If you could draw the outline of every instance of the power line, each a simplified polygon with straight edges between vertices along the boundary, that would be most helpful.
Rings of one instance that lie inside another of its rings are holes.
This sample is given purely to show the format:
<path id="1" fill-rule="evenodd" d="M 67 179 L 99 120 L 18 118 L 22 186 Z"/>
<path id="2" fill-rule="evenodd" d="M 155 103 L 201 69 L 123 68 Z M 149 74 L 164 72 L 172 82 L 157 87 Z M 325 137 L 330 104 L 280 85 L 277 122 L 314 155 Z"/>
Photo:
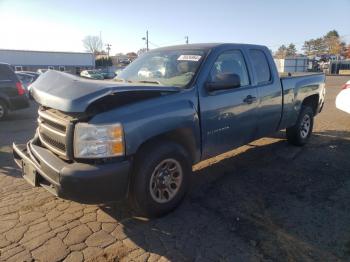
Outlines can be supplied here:
<path id="1" fill-rule="evenodd" d="M 172 44 L 178 42 L 183 41 L 183 38 L 176 40 L 163 43 L 160 44 L 160 46 L 162 46 Z"/>
<path id="2" fill-rule="evenodd" d="M 147 40 L 147 37 L 143 37 L 142 40 L 146 40 L 146 42 L 148 42 L 148 44 L 150 44 L 158 48 L 164 46 L 168 45 L 181 41 L 183 41 L 183 39 L 179 39 L 174 41 L 158 44 L 157 44 L 148 40 L 148 41 Z M 188 44 L 188 36 L 185 37 L 186 41 L 186 44 Z"/>
<path id="3" fill-rule="evenodd" d="M 150 41 L 149 42 L 150 44 L 156 47 L 160 47 L 160 46 Z"/>

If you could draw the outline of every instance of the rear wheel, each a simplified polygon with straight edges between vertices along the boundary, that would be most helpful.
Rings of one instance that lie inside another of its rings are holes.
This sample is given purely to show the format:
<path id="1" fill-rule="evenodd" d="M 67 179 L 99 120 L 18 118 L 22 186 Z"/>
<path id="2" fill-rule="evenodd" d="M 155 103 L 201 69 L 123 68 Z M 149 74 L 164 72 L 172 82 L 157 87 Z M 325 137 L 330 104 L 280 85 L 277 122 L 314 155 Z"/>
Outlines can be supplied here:
<path id="1" fill-rule="evenodd" d="M 300 114 L 296 123 L 293 127 L 287 128 L 286 133 L 288 142 L 294 145 L 301 146 L 305 145 L 308 141 L 312 133 L 314 118 L 314 114 L 312 108 L 308 106 L 303 106 L 301 110 Z"/>
<path id="2" fill-rule="evenodd" d="M 171 211 L 179 205 L 187 190 L 188 181 L 191 171 L 191 165 L 188 160 L 189 158 L 187 152 L 178 144 L 164 141 L 155 145 L 145 147 L 138 155 L 136 161 L 136 167 L 133 175 L 130 192 L 130 197 L 138 212 L 142 215 L 148 217 L 157 217 L 165 214 Z"/>
<path id="3" fill-rule="evenodd" d="M 0 100 L 0 121 L 2 120 L 7 116 L 8 110 L 7 106 L 4 102 Z"/>

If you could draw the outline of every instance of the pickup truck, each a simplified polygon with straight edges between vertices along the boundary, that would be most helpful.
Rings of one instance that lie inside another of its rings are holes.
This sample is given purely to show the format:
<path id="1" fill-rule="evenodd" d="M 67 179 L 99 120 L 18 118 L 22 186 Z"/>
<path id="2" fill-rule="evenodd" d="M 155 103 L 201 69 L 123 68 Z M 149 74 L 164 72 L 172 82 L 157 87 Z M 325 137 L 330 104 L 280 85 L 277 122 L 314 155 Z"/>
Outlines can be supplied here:
<path id="1" fill-rule="evenodd" d="M 193 164 L 286 128 L 287 141 L 297 146 L 302 146 L 308 141 L 312 132 L 314 118 L 322 109 L 325 98 L 325 74 L 313 74 L 280 78 L 269 49 L 263 46 L 242 44 L 190 44 L 181 46 L 165 47 L 150 51 L 135 60 L 112 81 L 90 80 L 51 70 L 42 75 L 32 86 L 33 97 L 40 105 L 38 112 L 38 127 L 34 137 L 26 144 L 13 144 L 14 159 L 22 170 L 24 178 L 34 186 L 41 186 L 59 197 L 85 203 L 102 203 L 128 198 L 142 215 L 151 217 L 160 216 L 169 212 L 179 205 L 187 190 Z"/>

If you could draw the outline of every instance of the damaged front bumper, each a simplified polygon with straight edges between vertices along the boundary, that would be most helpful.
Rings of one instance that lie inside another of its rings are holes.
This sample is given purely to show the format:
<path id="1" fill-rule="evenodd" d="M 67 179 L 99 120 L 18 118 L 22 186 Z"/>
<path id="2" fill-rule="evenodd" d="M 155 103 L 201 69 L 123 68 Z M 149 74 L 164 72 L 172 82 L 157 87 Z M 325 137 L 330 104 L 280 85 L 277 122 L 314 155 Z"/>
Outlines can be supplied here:
<path id="1" fill-rule="evenodd" d="M 126 161 L 107 163 L 95 165 L 75 162 L 69 163 L 62 160 L 50 151 L 43 147 L 34 143 L 35 139 L 27 143 L 18 145 L 14 143 L 13 148 L 14 159 L 16 163 L 22 170 L 23 177 L 34 186 L 42 186 L 50 192 L 55 195 L 62 198 L 84 203 L 96 204 L 119 200 L 123 198 L 127 195 L 129 178 L 130 162 Z"/>

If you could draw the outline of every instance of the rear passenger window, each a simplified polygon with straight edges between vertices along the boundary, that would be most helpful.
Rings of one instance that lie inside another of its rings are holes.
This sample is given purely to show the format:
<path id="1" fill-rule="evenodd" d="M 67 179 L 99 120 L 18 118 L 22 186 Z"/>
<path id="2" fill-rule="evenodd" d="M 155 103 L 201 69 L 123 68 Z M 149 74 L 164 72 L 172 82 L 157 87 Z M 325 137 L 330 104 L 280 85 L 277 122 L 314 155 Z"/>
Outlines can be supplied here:
<path id="1" fill-rule="evenodd" d="M 263 84 L 271 81 L 271 74 L 269 65 L 266 56 L 263 51 L 259 50 L 250 50 L 250 55 L 253 66 L 256 73 L 257 79 L 258 84 Z"/>

